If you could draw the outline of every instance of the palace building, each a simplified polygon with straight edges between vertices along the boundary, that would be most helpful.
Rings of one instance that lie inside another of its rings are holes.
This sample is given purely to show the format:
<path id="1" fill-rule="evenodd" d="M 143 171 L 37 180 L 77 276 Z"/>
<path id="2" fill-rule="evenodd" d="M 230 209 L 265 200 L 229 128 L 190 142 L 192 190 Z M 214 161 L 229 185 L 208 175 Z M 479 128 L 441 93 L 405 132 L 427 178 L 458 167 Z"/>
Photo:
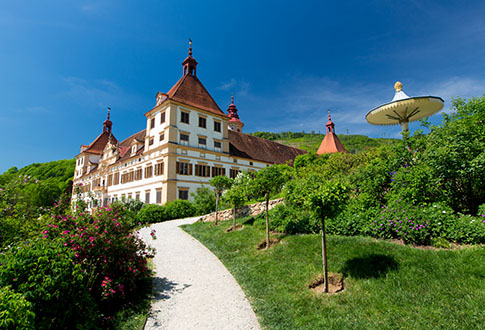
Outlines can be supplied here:
<path id="1" fill-rule="evenodd" d="M 163 204 L 176 199 L 191 199 L 191 193 L 195 193 L 201 186 L 209 186 L 208 180 L 218 175 L 234 177 L 243 170 L 256 171 L 270 165 L 285 163 L 306 152 L 305 151 L 242 133 L 243 123 L 239 118 L 238 111 L 232 97 L 227 114 L 222 111 L 197 77 L 197 62 L 192 56 L 192 49 L 190 46 L 188 56 L 182 64 L 183 74 L 179 81 L 166 93 L 157 92 L 155 106 L 145 114 L 147 128 L 119 142 L 113 135 L 109 109 L 107 118 L 104 122 L 102 132 L 90 145 L 81 145 L 81 151 L 76 157 L 73 200 L 84 199 L 91 207 L 97 205 L 106 205 L 114 201 L 124 199 L 134 199 L 149 203 Z"/>

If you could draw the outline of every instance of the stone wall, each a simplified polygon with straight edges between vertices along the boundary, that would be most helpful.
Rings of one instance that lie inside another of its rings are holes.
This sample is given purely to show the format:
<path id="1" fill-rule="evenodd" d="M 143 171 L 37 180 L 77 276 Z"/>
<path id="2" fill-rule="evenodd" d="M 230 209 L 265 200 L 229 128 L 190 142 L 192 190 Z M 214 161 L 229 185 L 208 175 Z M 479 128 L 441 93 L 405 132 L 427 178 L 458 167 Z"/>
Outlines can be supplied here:
<path id="1" fill-rule="evenodd" d="M 236 212 L 236 217 L 242 217 L 251 215 L 252 216 L 258 215 L 260 213 L 265 211 L 265 202 L 262 202 L 249 205 L 245 205 L 238 208 Z M 233 218 L 233 208 L 221 211 L 218 212 L 218 221 L 229 220 Z M 215 212 L 209 214 L 202 217 L 199 221 L 207 222 L 211 222 L 215 221 Z M 281 197 L 280 199 L 270 200 L 269 203 L 269 209 L 271 209 L 276 205 L 280 204 L 284 201 Z"/>

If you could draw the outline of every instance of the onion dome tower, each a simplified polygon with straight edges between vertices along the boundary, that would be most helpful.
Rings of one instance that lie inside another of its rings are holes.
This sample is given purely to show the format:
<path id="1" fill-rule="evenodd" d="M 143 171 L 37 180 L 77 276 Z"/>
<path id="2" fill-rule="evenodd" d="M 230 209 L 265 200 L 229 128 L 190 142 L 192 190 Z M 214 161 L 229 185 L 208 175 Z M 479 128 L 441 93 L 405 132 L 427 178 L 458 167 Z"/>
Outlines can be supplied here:
<path id="1" fill-rule="evenodd" d="M 238 115 L 238 111 L 234 103 L 234 97 L 232 94 L 231 99 L 231 103 L 227 111 L 230 118 L 229 123 L 228 129 L 233 131 L 240 132 L 241 132 L 243 127 L 244 127 L 244 123 L 240 120 Z"/>
<path id="2" fill-rule="evenodd" d="M 328 110 L 328 121 L 326 125 L 326 135 L 322 141 L 318 150 L 317 153 L 319 155 L 327 153 L 343 152 L 347 152 L 345 148 L 338 138 L 335 132 L 335 125 L 331 119 L 330 110 Z"/>

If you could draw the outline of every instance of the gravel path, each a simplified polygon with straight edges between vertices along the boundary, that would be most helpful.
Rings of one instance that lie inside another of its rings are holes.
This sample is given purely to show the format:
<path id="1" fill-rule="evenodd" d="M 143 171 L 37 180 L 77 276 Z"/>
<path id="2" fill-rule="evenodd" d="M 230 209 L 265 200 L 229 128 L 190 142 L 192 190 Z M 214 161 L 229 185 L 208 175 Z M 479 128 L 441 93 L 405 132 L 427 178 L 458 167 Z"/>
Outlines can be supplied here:
<path id="1" fill-rule="evenodd" d="M 239 285 L 217 257 L 212 254 L 207 248 L 182 230 L 178 226 L 195 222 L 198 217 L 153 224 L 148 228 L 140 229 L 140 235 L 148 244 L 156 249 L 154 264 L 156 272 L 154 282 L 154 298 L 145 329 L 260 329 L 257 319 L 249 303 Z M 150 228 L 156 229 L 156 240 L 152 240 L 150 236 Z"/>

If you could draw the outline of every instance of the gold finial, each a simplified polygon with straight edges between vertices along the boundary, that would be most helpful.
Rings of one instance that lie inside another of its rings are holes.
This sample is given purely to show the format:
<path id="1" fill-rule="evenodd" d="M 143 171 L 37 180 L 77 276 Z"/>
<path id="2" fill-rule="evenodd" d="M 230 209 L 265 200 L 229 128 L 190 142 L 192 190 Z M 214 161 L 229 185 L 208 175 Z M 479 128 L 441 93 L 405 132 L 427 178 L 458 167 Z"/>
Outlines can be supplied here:
<path id="1" fill-rule="evenodd" d="M 328 109 L 328 119 L 331 120 L 330 109 Z"/>
<path id="2" fill-rule="evenodd" d="M 111 108 L 109 107 L 107 107 L 107 117 L 108 121 L 110 118 L 110 114 Z"/>
<path id="3" fill-rule="evenodd" d="M 397 92 L 401 91 L 403 86 L 401 82 L 397 81 L 394 86 L 396 92 Z"/>
<path id="4" fill-rule="evenodd" d="M 192 41 L 190 37 L 189 39 L 189 45 L 191 48 L 192 45 Z"/>

